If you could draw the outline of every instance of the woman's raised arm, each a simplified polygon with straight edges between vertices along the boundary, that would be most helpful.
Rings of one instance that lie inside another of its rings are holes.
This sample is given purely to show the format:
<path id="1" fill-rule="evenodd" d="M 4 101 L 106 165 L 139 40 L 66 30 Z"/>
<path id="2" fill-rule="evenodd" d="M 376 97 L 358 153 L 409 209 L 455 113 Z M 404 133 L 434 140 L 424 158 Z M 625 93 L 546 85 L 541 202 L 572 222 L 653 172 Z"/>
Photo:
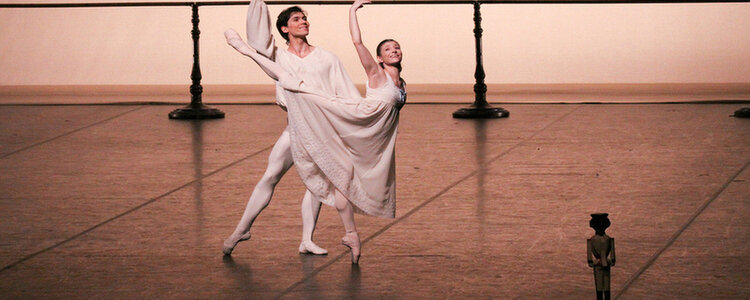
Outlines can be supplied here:
<path id="1" fill-rule="evenodd" d="M 371 86 L 379 87 L 386 78 L 382 70 L 377 63 L 370 52 L 363 43 L 357 17 L 357 10 L 365 4 L 372 2 L 369 0 L 355 0 L 350 9 L 350 30 L 352 41 L 357 52 L 362 65 L 366 73 Z"/>

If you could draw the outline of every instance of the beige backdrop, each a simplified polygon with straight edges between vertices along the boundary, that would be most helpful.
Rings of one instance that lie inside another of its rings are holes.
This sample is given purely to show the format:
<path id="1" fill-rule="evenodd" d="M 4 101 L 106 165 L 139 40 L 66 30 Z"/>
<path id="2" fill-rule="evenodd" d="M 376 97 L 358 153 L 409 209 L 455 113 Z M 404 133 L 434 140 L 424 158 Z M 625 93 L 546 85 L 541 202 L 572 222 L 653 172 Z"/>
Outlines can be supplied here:
<path id="1" fill-rule="evenodd" d="M 482 8 L 484 35 L 484 60 L 488 84 L 515 83 L 707 83 L 750 82 L 750 4 L 514 5 L 485 4 Z M 0 9 L 0 85 L 133 85 L 188 84 L 192 61 L 190 7 L 144 8 Z M 474 55 L 472 9 L 471 5 L 372 5 L 361 10 L 361 21 L 365 42 L 372 48 L 381 39 L 391 37 L 400 41 L 405 52 L 404 75 L 408 82 L 420 84 L 473 83 Z M 271 82 L 251 61 L 241 56 L 224 43 L 222 32 L 231 26 L 244 34 L 245 6 L 200 7 L 201 63 L 204 85 L 238 84 L 266 84 Z M 349 39 L 347 24 L 347 6 L 329 6 L 303 5 L 311 22 L 311 43 L 332 51 L 340 56 L 355 82 L 361 83 L 365 80 Z M 274 17 L 284 6 L 274 6 L 269 7 Z"/>

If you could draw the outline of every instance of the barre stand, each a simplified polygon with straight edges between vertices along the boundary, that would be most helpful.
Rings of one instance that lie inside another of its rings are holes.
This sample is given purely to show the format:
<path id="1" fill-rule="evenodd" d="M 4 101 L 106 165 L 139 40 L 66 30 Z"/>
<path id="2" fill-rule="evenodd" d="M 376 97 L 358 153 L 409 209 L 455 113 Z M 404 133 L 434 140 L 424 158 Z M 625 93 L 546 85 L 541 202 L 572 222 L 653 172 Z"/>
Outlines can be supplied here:
<path id="1" fill-rule="evenodd" d="M 479 119 L 502 118 L 509 117 L 509 111 L 499 107 L 491 107 L 486 100 L 486 95 L 487 87 L 484 81 L 485 75 L 482 59 L 482 51 L 481 40 L 482 34 L 480 4 L 478 0 L 473 2 L 474 12 L 474 20 L 475 26 L 474 30 L 475 40 L 476 62 L 476 68 L 474 76 L 476 81 L 474 86 L 475 98 L 475 102 L 468 108 L 461 108 L 453 113 L 453 118 L 468 119 Z"/>
<path id="2" fill-rule="evenodd" d="M 218 109 L 208 107 L 202 103 L 202 96 L 203 88 L 199 82 L 202 78 L 199 61 L 199 39 L 200 31 L 198 27 L 199 22 L 198 9 L 198 3 L 192 3 L 192 22 L 193 28 L 191 32 L 192 34 L 194 50 L 193 56 L 194 58 L 191 76 L 192 84 L 190 87 L 191 99 L 191 103 L 184 107 L 173 111 L 169 115 L 169 119 L 211 119 L 224 118 L 226 114 Z"/>

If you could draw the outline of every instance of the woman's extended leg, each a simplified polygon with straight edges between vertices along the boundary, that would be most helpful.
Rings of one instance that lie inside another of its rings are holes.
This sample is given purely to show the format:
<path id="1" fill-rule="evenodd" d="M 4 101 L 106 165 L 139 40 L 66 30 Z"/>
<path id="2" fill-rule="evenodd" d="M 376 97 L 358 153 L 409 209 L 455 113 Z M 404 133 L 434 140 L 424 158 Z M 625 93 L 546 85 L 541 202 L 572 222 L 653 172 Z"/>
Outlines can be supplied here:
<path id="1" fill-rule="evenodd" d="M 279 138 L 271 151 L 268 160 L 268 165 L 264 174 L 260 180 L 256 185 L 250 197 L 242 217 L 235 230 L 224 242 L 222 250 L 225 255 L 230 255 L 237 243 L 246 240 L 250 238 L 250 229 L 255 219 L 258 215 L 269 203 L 274 191 L 275 186 L 293 163 L 290 147 L 290 134 L 286 129 Z"/>
<path id="2" fill-rule="evenodd" d="M 302 240 L 299 249 L 299 253 L 309 253 L 321 255 L 327 254 L 328 251 L 316 245 L 312 240 L 312 236 L 315 228 L 321 205 L 321 202 L 315 198 L 309 190 L 306 192 L 301 205 L 301 211 L 303 223 L 303 227 Z"/>
<path id="3" fill-rule="evenodd" d="M 225 31 L 225 37 L 228 44 L 242 54 L 249 57 L 254 60 L 267 75 L 278 82 L 283 88 L 293 91 L 304 92 L 315 94 L 322 94 L 317 89 L 306 86 L 303 82 L 285 71 L 279 64 L 258 53 L 244 42 L 236 31 L 229 29 Z"/>
<path id="4" fill-rule="evenodd" d="M 227 29 L 224 33 L 227 43 L 240 53 L 253 59 L 269 77 L 278 81 L 286 72 L 278 64 L 266 57 L 258 53 L 243 41 L 237 32 L 232 29 Z"/>
<path id="5" fill-rule="evenodd" d="M 357 265 L 361 251 L 361 245 L 355 224 L 354 219 L 353 209 L 349 201 L 340 191 L 336 190 L 335 193 L 335 206 L 342 220 L 346 232 L 344 237 L 342 239 L 342 244 L 343 244 L 350 248 L 352 263 Z"/>

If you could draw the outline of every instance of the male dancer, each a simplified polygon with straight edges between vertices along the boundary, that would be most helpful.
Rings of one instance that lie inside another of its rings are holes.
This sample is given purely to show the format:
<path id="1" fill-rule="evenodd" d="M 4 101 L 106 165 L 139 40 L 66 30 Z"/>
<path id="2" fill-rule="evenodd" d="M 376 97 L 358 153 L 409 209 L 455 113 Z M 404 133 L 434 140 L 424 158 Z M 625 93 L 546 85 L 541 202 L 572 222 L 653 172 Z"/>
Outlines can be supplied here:
<path id="1" fill-rule="evenodd" d="M 309 44 L 307 40 L 310 25 L 304 12 L 297 6 L 290 7 L 281 12 L 275 25 L 288 44 L 288 49 L 280 49 L 276 47 L 271 31 L 267 5 L 261 0 L 252 0 L 249 6 L 246 23 L 248 44 L 260 54 L 280 64 L 285 70 L 304 80 L 307 85 L 350 99 L 361 96 L 343 68 L 341 62 L 334 54 Z M 222 250 L 225 255 L 230 255 L 237 243 L 250 238 L 250 228 L 256 217 L 269 203 L 275 186 L 293 163 L 289 130 L 285 129 L 274 146 L 269 156 L 268 168 L 256 186 L 249 200 L 244 213 L 234 232 L 224 242 Z M 320 201 L 307 190 L 302 202 L 303 235 L 299 249 L 299 253 L 327 254 L 327 251 L 312 242 L 312 237 L 321 205 Z M 229 44 L 242 53 L 242 47 L 247 47 L 232 29 L 225 33 Z M 286 103 L 282 92 L 283 88 L 277 84 L 277 103 L 285 109 Z"/>

